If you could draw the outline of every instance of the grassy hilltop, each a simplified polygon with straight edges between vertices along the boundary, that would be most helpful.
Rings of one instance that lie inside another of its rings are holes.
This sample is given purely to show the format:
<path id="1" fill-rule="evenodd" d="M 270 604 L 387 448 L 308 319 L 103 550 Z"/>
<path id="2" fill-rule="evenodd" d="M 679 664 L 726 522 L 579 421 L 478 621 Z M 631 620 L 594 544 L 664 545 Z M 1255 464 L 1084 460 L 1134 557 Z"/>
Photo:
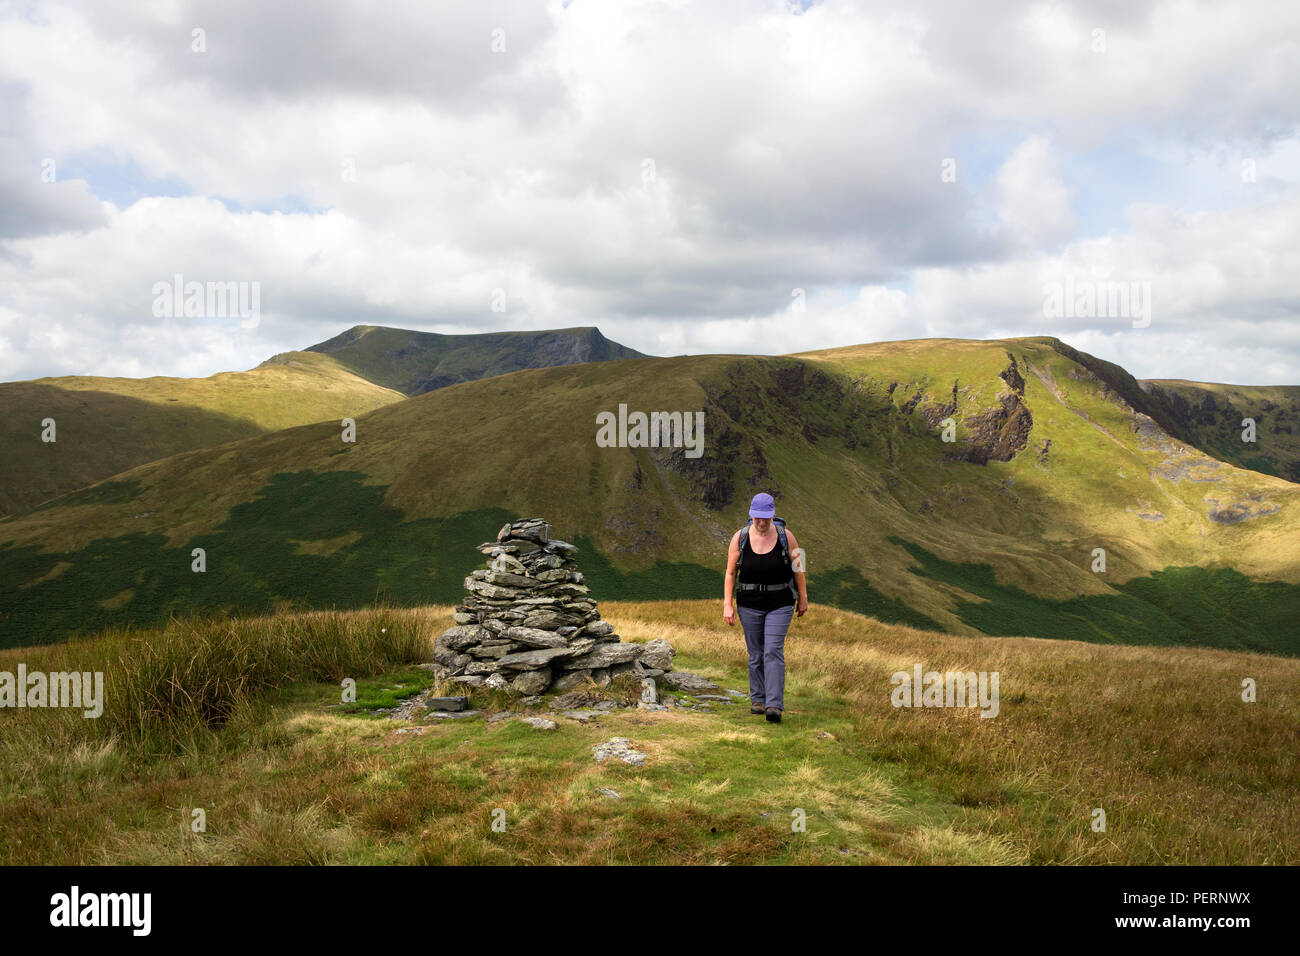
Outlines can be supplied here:
<path id="1" fill-rule="evenodd" d="M 340 706 L 340 679 L 358 679 L 358 702 L 388 703 L 420 688 L 433 637 L 449 622 L 451 606 L 174 622 L 163 630 L 107 634 L 92 640 L 0 654 L 0 668 L 105 670 L 107 709 L 97 721 L 63 710 L 10 711 L 0 741 L 0 838 L 12 864 L 188 863 L 545 863 L 1300 864 L 1300 808 L 1295 799 L 1300 728 L 1300 661 L 1238 652 L 934 634 L 815 604 L 790 630 L 786 721 L 776 726 L 749 715 L 745 703 L 661 712 L 619 710 L 584 725 L 553 714 L 559 728 L 541 732 L 515 720 L 392 721 Z M 677 666 L 746 690 L 744 641 L 711 600 L 601 605 L 625 640 L 668 639 L 678 650 Z M 993 720 L 966 709 L 894 709 L 889 677 L 918 663 L 928 670 L 998 671 L 1001 709 Z M 647 755 L 644 766 L 594 762 L 592 747 L 618 735 Z M 477 688 L 472 705 L 494 714 L 520 705 Z M 1240 700 L 1246 676 L 1259 684 L 1256 704 Z M 206 833 L 190 831 L 194 807 L 206 812 Z M 1095 808 L 1106 811 L 1106 832 L 1091 829 Z M 505 810 L 506 832 L 491 829 L 495 809 Z M 791 831 L 794 812 L 806 815 L 806 833 Z"/>
<path id="2" fill-rule="evenodd" d="M 1300 485 L 1223 462 L 1176 438 L 1138 407 L 1143 391 L 1128 374 L 1046 337 L 996 341 L 924 340 L 845 348 L 780 358 L 713 356 L 625 359 L 522 371 L 450 386 L 357 415 L 357 443 L 344 444 L 336 421 L 307 425 L 154 461 L 0 523 L 0 646 L 39 642 L 120 624 L 149 625 L 185 609 L 260 612 L 286 608 L 361 607 L 378 598 L 409 604 L 456 600 L 479 541 L 510 517 L 537 514 L 584 548 L 580 560 L 600 596 L 629 599 L 718 597 L 726 538 L 743 523 L 750 495 L 770 490 L 808 551 L 813 599 L 909 626 L 962 634 L 1028 635 L 1104 642 L 1215 646 L 1297 655 L 1300 638 L 1287 623 L 1300 617 L 1300 524 L 1294 517 Z M 699 459 L 674 449 L 596 447 L 596 413 L 630 409 L 705 411 L 707 448 Z M 191 572 L 192 549 L 206 549 L 207 573 Z M 1091 570 L 1098 547 L 1106 552 L 1105 573 Z M 947 419 L 956 424 L 956 442 L 940 440 Z"/>
<path id="3" fill-rule="evenodd" d="M 282 353 L 250 371 L 221 373 L 205 378 L 152 377 L 143 379 L 73 376 L 0 384 L 0 439 L 6 450 L 6 464 L 0 476 L 0 515 L 25 511 L 53 498 L 68 494 L 132 467 L 186 451 L 223 444 L 301 424 L 357 414 L 403 399 L 402 394 L 363 379 L 328 357 L 306 352 Z M 51 417 L 56 423 L 56 442 L 43 443 L 41 421 Z"/>
<path id="4" fill-rule="evenodd" d="M 0 384 L 0 439 L 6 450 L 5 468 L 0 473 L 0 516 L 21 512 L 146 462 L 314 422 L 339 421 L 445 385 L 527 368 L 640 356 L 636 351 L 604 338 L 596 328 L 452 335 L 358 325 L 324 343 L 275 356 L 250 371 L 220 373 L 206 378 L 149 377 L 143 379 L 73 376 Z M 56 420 L 57 442 L 43 443 L 40 424 L 46 417 Z"/>
<path id="5" fill-rule="evenodd" d="M 575 327 L 570 329 L 459 334 L 442 334 L 364 325 L 356 326 L 309 350 L 325 354 L 365 378 L 411 396 L 459 383 L 526 369 L 628 358 L 642 357 L 642 353 L 606 339 L 596 327 Z"/>

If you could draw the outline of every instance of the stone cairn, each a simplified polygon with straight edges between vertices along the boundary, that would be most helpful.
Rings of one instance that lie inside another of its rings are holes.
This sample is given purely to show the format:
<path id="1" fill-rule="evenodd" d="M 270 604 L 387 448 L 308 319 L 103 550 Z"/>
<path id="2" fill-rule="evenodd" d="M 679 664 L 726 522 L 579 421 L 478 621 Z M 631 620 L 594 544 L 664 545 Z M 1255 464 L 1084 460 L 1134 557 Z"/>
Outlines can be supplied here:
<path id="1" fill-rule="evenodd" d="M 603 687 L 619 673 L 633 673 L 639 678 L 659 678 L 672 669 L 673 647 L 662 638 L 642 644 L 622 642 L 610 623 L 603 620 L 572 558 L 578 549 L 570 543 L 550 537 L 550 524 L 539 518 L 527 518 L 504 525 L 494 541 L 477 546 L 488 558 L 487 567 L 475 570 L 463 582 L 469 594 L 453 615 L 456 623 L 435 640 L 435 676 L 472 686 L 489 686 L 521 695 L 536 695 L 548 690 L 567 691 L 592 683 Z"/>

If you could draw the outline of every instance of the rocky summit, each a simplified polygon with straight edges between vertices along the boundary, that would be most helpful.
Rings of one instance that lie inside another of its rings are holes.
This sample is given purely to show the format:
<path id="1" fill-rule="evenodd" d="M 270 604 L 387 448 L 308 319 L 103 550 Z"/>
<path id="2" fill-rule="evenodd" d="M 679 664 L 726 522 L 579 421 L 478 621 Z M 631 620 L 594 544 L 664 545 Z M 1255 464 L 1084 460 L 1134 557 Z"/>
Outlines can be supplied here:
<path id="1" fill-rule="evenodd" d="M 435 640 L 435 675 L 471 686 L 487 686 L 531 696 L 549 690 L 568 691 L 589 682 L 605 687 L 613 676 L 629 671 L 642 678 L 659 678 L 672 669 L 673 647 L 661 638 L 642 644 L 624 643 L 600 614 L 574 562 L 576 546 L 550 536 L 550 524 L 539 518 L 526 518 L 503 525 L 495 540 L 477 546 L 488 559 L 485 568 L 474 570 L 464 583 L 469 596 L 455 609 L 454 624 Z"/>

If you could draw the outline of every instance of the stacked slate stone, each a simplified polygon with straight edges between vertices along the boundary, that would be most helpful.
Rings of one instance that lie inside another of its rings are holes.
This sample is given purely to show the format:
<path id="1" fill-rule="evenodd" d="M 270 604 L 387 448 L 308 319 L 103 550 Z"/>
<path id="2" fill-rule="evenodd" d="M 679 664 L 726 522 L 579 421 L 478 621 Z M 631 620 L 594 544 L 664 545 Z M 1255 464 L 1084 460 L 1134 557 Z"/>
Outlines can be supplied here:
<path id="1" fill-rule="evenodd" d="M 550 525 L 538 517 L 507 523 L 494 541 L 478 545 L 478 550 L 488 557 L 487 568 L 475 570 L 464 582 L 469 595 L 454 613 L 455 624 L 435 640 L 435 675 L 474 686 L 492 686 L 523 695 L 537 695 L 549 689 L 565 691 L 585 684 L 588 679 L 603 687 L 613 676 L 626 671 L 655 679 L 672 669 L 673 648 L 664 639 L 640 644 L 622 643 L 610 624 L 603 620 L 573 560 L 576 546 L 550 537 Z"/>

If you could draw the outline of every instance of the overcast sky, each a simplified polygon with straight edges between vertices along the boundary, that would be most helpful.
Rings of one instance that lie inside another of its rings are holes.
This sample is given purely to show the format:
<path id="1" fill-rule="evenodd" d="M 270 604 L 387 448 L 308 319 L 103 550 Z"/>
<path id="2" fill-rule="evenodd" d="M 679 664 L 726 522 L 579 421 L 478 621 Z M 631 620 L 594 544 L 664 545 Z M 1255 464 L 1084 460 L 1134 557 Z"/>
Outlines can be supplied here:
<path id="1" fill-rule="evenodd" d="M 455 333 L 597 325 L 608 337 L 651 354 L 788 352 L 896 338 L 1054 335 L 1144 377 L 1300 385 L 1300 3 L 1278 2 L 783 2 L 776 0 L 477 2 L 0 2 L 0 380 L 66 374 L 194 376 L 255 366 L 271 354 L 316 343 L 360 322 Z M 261 308 L 255 325 L 230 315 L 156 316 L 156 285 L 180 274 L 184 282 L 256 284 Z M 1062 315 L 1047 304 L 1054 289 L 1072 296 L 1122 287 L 1137 293 L 1125 315 L 1080 303 Z"/>

